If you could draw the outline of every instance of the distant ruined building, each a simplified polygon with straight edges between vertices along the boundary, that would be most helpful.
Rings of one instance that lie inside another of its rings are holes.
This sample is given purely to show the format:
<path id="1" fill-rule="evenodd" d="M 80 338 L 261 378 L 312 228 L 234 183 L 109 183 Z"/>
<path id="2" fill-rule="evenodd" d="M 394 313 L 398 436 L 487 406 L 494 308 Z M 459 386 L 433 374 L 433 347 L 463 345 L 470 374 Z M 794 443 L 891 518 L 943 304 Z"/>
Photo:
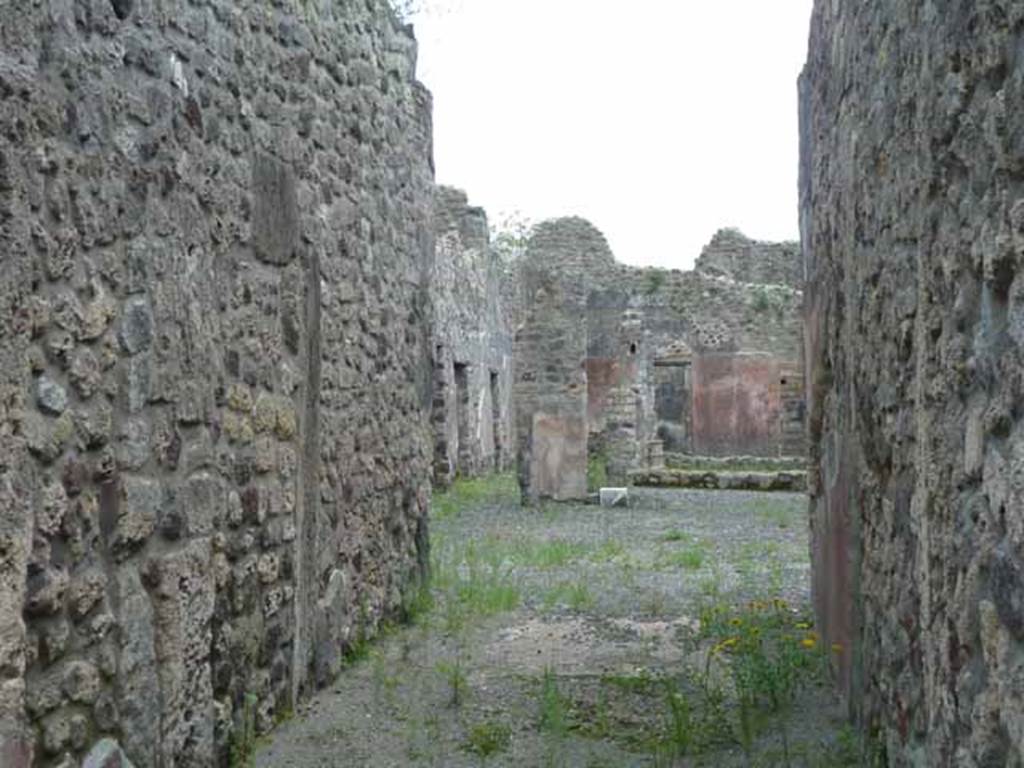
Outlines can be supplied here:
<path id="1" fill-rule="evenodd" d="M 587 493 L 579 478 L 589 458 L 603 462 L 610 482 L 625 484 L 631 470 L 659 465 L 664 451 L 708 455 L 800 456 L 805 449 L 800 306 L 803 298 L 795 272 L 798 245 L 758 243 L 728 229 L 718 233 L 689 272 L 633 268 L 616 262 L 603 236 L 585 220 L 569 218 L 539 224 L 527 244 L 518 272 L 522 284 L 523 322 L 516 335 L 514 401 L 518 434 L 521 484 L 526 498 L 578 498 Z"/>

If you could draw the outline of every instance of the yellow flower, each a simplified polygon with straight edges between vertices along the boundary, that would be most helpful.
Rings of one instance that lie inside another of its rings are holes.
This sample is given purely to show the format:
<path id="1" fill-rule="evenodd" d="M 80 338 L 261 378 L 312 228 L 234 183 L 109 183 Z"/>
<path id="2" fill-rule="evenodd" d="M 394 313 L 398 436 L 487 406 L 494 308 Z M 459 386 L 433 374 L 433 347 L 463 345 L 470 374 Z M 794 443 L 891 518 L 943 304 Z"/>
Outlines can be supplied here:
<path id="1" fill-rule="evenodd" d="M 843 650 L 843 646 L 839 643 L 832 643 L 831 648 L 832 652 L 836 654 L 841 654 Z"/>
<path id="2" fill-rule="evenodd" d="M 817 640 L 812 637 L 806 637 L 801 640 L 801 644 L 804 648 L 811 649 L 815 648 L 817 644 Z"/>
<path id="3" fill-rule="evenodd" d="M 810 629 L 811 625 L 806 622 L 799 622 L 794 625 L 796 629 L 806 630 Z"/>
<path id="4" fill-rule="evenodd" d="M 712 654 L 718 654 L 727 651 L 738 643 L 738 638 L 733 637 L 729 637 L 712 647 Z"/>

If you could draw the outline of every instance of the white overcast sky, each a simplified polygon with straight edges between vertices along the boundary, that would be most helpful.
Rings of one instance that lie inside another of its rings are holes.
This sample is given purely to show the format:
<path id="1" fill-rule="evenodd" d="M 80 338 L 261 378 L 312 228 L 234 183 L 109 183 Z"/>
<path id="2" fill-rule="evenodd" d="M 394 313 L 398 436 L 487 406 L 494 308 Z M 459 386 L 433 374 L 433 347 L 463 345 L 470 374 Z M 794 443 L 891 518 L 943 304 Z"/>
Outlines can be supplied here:
<path id="1" fill-rule="evenodd" d="M 798 138 L 796 81 L 804 60 L 812 0 L 629 0 L 435 0 L 414 20 L 420 44 L 419 75 L 434 94 L 435 156 L 438 182 L 466 189 L 472 203 L 484 206 L 493 221 L 515 210 L 534 220 L 572 214 L 586 217 L 606 234 L 620 262 L 688 269 L 717 228 L 733 226 L 758 239 L 797 239 Z"/>

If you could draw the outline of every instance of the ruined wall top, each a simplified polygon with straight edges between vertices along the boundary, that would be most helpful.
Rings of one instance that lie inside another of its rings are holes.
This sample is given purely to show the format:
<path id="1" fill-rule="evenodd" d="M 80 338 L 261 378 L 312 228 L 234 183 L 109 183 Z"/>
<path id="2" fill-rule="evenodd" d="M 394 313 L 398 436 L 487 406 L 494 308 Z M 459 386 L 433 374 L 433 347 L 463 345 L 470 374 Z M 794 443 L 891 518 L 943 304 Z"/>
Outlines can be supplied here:
<path id="1" fill-rule="evenodd" d="M 574 271 L 595 276 L 606 270 L 613 269 L 618 265 L 603 233 L 587 220 L 579 217 L 565 217 L 541 222 L 531 234 L 526 253 L 527 260 L 544 263 L 549 269 L 557 269 L 561 271 Z"/>
<path id="2" fill-rule="evenodd" d="M 590 353 L 600 355 L 605 337 L 613 336 L 622 312 L 627 309 L 641 310 L 659 348 L 682 342 L 696 351 L 762 351 L 793 360 L 800 359 L 801 307 L 799 247 L 794 243 L 769 243 L 752 240 L 736 230 L 721 229 L 703 250 L 692 271 L 634 267 L 617 262 L 603 235 L 591 223 L 579 218 L 564 218 L 538 224 L 527 245 L 525 256 L 511 279 L 523 282 L 522 300 L 527 300 L 538 283 L 538 273 L 557 277 L 565 290 L 585 305 L 590 329 Z"/>
<path id="3" fill-rule="evenodd" d="M 483 208 L 470 205 L 466 193 L 459 189 L 447 186 L 439 186 L 436 195 L 436 220 L 435 231 L 440 234 L 458 233 L 463 249 L 476 249 L 481 252 L 488 251 L 490 244 L 487 214 Z"/>
<path id="4" fill-rule="evenodd" d="M 799 288 L 802 282 L 802 272 L 799 242 L 768 242 L 753 240 L 734 228 L 726 228 L 718 230 L 703 250 L 695 265 L 695 270 L 707 274 L 730 278 L 741 282 L 761 284 L 777 284 Z"/>

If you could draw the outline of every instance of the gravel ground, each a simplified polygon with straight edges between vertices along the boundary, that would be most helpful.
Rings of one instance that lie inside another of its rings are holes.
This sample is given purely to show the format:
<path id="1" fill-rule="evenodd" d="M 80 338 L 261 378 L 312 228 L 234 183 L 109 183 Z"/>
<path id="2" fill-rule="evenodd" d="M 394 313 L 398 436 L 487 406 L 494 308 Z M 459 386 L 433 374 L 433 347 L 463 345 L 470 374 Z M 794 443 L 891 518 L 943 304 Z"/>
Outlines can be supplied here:
<path id="1" fill-rule="evenodd" d="M 412 625 L 398 628 L 379 640 L 336 681 L 262 743 L 254 764 L 298 768 L 321 766 L 624 766 L 755 765 L 832 766 L 856 764 L 831 696 L 820 675 L 807 672 L 788 714 L 760 715 L 745 751 L 739 710 L 730 697 L 729 668 L 718 663 L 701 634 L 701 610 L 714 605 L 726 610 L 768 601 L 799 627 L 806 627 L 809 599 L 809 569 L 805 498 L 801 495 L 634 489 L 630 507 L 611 509 L 582 505 L 549 505 L 539 509 L 521 509 L 506 478 L 468 493 L 450 493 L 432 527 L 434 573 L 433 606 Z M 710 679 L 723 700 L 709 698 Z"/>

